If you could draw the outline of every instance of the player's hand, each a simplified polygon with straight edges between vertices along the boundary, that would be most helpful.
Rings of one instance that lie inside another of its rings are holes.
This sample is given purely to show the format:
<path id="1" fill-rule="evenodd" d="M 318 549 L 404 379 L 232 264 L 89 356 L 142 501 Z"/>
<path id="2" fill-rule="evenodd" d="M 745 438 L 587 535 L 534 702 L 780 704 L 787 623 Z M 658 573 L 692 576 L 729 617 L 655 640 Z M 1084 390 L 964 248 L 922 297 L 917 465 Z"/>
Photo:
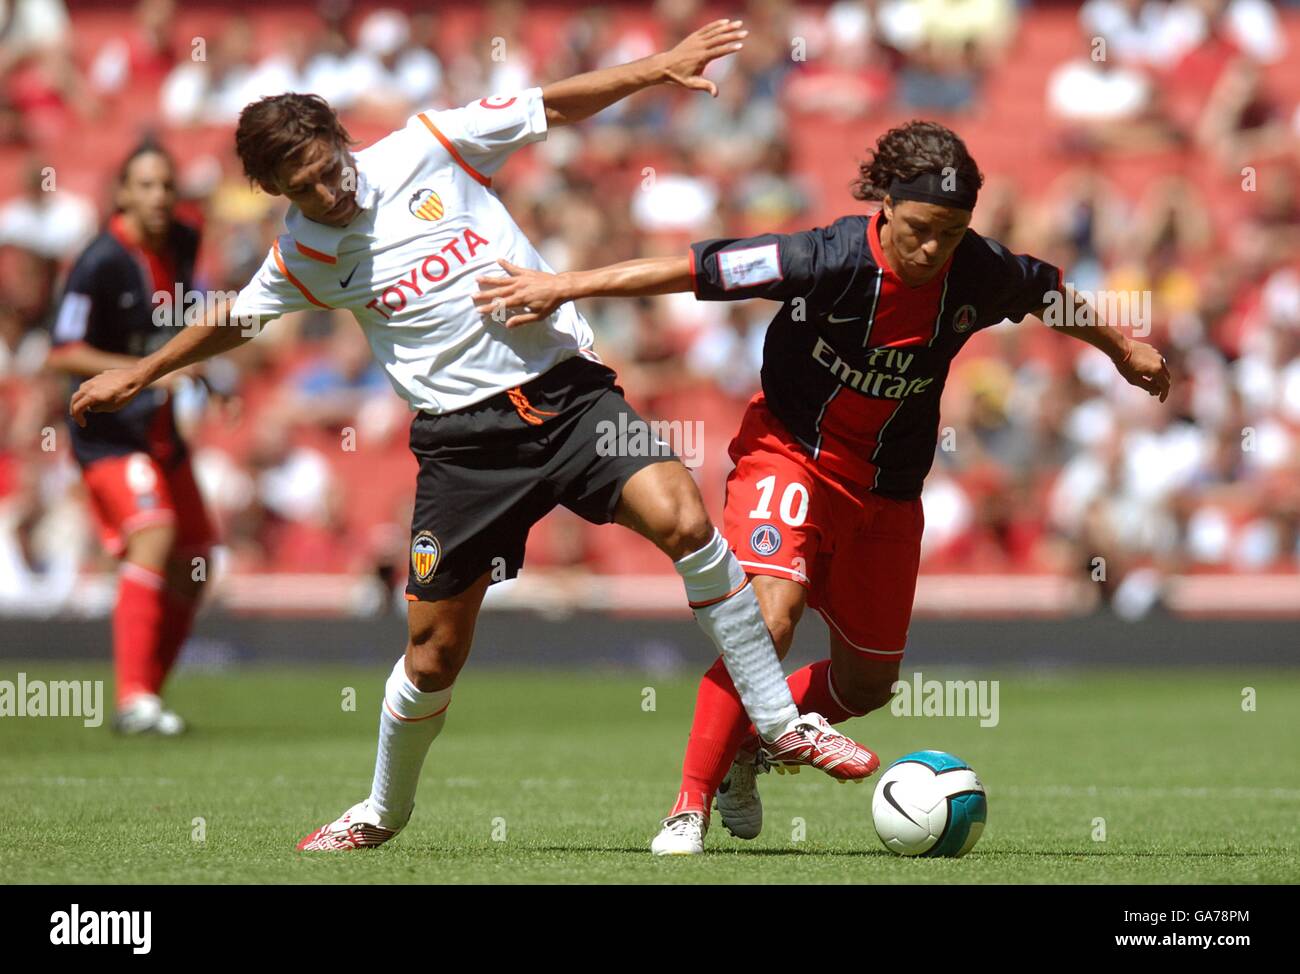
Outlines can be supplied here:
<path id="1" fill-rule="evenodd" d="M 93 412 L 112 412 L 122 409 L 141 391 L 143 385 L 135 370 L 130 368 L 108 370 L 90 378 L 81 384 L 71 399 L 70 414 L 80 427 L 86 427 L 86 414 Z"/>
<path id="2" fill-rule="evenodd" d="M 702 77 L 702 73 L 707 64 L 716 59 L 737 52 L 743 48 L 742 39 L 748 35 L 748 31 L 741 29 L 743 21 L 722 19 L 713 22 L 691 34 L 669 51 L 662 55 L 665 61 L 664 73 L 666 82 L 694 90 L 705 91 L 717 98 L 718 90 L 714 83 Z"/>
<path id="3" fill-rule="evenodd" d="M 1130 340 L 1127 358 L 1116 362 L 1117 369 L 1127 382 L 1145 390 L 1151 395 L 1158 396 L 1161 402 L 1165 402 L 1169 394 L 1172 380 L 1165 358 L 1157 349 L 1148 344 Z"/>
<path id="4" fill-rule="evenodd" d="M 548 317 L 569 298 L 564 292 L 558 275 L 516 266 L 501 258 L 499 263 L 509 276 L 487 276 L 475 278 L 480 291 L 473 295 L 473 301 L 481 313 L 490 315 L 510 328 L 534 322 Z M 517 309 L 517 313 L 511 314 L 511 309 Z"/>

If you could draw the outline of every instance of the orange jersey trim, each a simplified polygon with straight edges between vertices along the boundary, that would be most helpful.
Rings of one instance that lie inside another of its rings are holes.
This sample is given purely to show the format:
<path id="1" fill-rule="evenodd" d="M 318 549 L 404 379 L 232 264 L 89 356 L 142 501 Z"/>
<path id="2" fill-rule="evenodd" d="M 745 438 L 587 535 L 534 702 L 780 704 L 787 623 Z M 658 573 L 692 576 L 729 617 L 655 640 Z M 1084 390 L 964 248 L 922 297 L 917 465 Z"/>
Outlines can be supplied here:
<path id="1" fill-rule="evenodd" d="M 337 258 L 309 247 L 295 240 L 296 249 L 303 255 L 315 260 L 332 265 L 337 263 Z"/>
<path id="2" fill-rule="evenodd" d="M 277 266 L 281 272 L 303 295 L 310 303 L 324 309 L 330 310 L 330 306 L 326 305 L 315 297 L 306 286 L 301 283 L 288 269 L 282 257 L 277 239 L 273 244 L 273 251 Z"/>
<path id="3" fill-rule="evenodd" d="M 418 117 L 459 165 L 473 178 L 485 187 L 491 187 L 491 178 L 480 173 L 466 162 L 454 145 L 436 126 L 424 113 L 419 113 Z"/>

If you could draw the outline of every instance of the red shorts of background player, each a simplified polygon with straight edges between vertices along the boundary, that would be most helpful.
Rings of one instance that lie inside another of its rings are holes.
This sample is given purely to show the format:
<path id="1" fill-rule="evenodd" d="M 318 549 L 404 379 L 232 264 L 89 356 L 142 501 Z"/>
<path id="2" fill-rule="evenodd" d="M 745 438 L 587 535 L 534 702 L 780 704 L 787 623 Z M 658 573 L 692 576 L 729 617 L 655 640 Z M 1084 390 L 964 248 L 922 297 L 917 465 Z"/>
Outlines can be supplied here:
<path id="1" fill-rule="evenodd" d="M 125 551 L 127 538 L 135 531 L 154 524 L 170 523 L 176 525 L 176 550 L 189 551 L 208 548 L 214 543 L 215 535 L 187 458 L 166 469 L 147 454 L 142 452 L 96 460 L 82 470 L 105 550 L 119 558 Z"/>
<path id="2" fill-rule="evenodd" d="M 868 658 L 895 662 L 903 656 L 914 599 L 924 521 L 921 500 L 897 501 L 862 490 L 856 493 L 819 470 L 760 400 L 749 407 L 729 451 L 736 467 L 727 481 L 724 532 L 733 551 L 747 573 L 792 579 L 807 588 L 808 602 L 846 642 Z"/>

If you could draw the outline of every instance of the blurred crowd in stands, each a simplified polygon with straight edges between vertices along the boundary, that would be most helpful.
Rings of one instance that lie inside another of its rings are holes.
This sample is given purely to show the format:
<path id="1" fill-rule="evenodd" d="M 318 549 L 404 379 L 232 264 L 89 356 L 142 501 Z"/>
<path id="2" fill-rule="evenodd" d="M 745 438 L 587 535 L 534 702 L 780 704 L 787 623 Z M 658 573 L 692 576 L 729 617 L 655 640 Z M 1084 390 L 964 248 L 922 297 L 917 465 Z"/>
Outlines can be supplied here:
<path id="1" fill-rule="evenodd" d="M 732 11 L 683 0 L 603 7 L 501 0 L 454 13 L 347 3 L 181 5 L 169 0 L 67 8 L 60 0 L 0 0 L 0 167 L 14 178 L 0 188 L 0 601 L 72 592 L 79 572 L 106 568 L 62 434 L 69 386 L 42 369 L 63 272 L 112 209 L 111 182 L 122 154 L 148 130 L 178 158 L 183 217 L 203 226 L 198 288 L 236 291 L 253 273 L 282 224 L 283 203 L 252 190 L 241 175 L 229 138 L 241 107 L 264 94 L 308 89 L 326 97 L 367 144 L 424 107 L 446 107 L 653 53 L 720 12 L 742 16 L 752 32 L 743 55 L 712 67 L 720 98 L 650 91 L 523 152 L 495 181 L 508 208 L 557 269 L 681 251 L 691 239 L 806 227 L 860 207 L 847 195 L 856 162 L 884 128 L 912 117 L 936 117 L 965 136 L 988 178 L 974 226 L 1017 250 L 1060 263 L 1078 289 L 1151 293 L 1150 337 L 1169 357 L 1177 389 L 1165 406 L 1122 384 L 1105 358 L 1031 320 L 982 332 L 955 363 L 945 396 L 941 448 L 926 491 L 926 571 L 1092 573 L 1134 615 L 1157 603 L 1165 575 L 1193 571 L 1296 571 L 1300 557 L 1300 188 L 1300 9 L 1259 0 L 1090 0 L 1081 6 L 986 0 L 843 0 L 829 5 L 753 0 Z M 404 444 L 408 416 L 345 313 L 286 317 L 176 395 L 206 494 L 220 521 L 229 570 L 376 573 L 395 584 L 403 578 L 414 468 Z M 654 300 L 585 302 L 600 354 L 618 370 L 630 400 L 654 416 L 704 421 L 706 500 L 720 512 L 728 439 L 757 383 L 768 305 L 699 303 L 681 295 Z M 540 527 L 528 563 L 576 572 L 662 570 L 638 545 L 560 513 Z"/>

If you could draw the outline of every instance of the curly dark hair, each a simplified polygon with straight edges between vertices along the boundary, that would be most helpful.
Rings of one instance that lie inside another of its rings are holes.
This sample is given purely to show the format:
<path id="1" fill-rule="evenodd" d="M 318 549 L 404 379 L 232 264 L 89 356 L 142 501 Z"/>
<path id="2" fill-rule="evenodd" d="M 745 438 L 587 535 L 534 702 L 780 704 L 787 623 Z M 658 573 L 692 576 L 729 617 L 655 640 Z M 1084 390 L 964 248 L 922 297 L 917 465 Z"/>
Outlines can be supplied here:
<path id="1" fill-rule="evenodd" d="M 960 181 L 971 184 L 977 189 L 983 185 L 984 177 L 961 138 L 945 126 L 934 122 L 915 120 L 891 129 L 880 136 L 870 157 L 859 165 L 858 177 L 852 184 L 852 197 L 864 201 L 883 200 L 894 179 L 907 181 L 923 173 L 941 174 L 948 168 L 955 170 Z"/>
<path id="2" fill-rule="evenodd" d="M 326 138 L 341 148 L 356 144 L 342 124 L 334 110 L 323 98 L 314 94 L 285 93 L 263 98 L 246 106 L 240 114 L 235 135 L 237 152 L 249 181 L 273 186 L 277 167 L 315 138 Z"/>

